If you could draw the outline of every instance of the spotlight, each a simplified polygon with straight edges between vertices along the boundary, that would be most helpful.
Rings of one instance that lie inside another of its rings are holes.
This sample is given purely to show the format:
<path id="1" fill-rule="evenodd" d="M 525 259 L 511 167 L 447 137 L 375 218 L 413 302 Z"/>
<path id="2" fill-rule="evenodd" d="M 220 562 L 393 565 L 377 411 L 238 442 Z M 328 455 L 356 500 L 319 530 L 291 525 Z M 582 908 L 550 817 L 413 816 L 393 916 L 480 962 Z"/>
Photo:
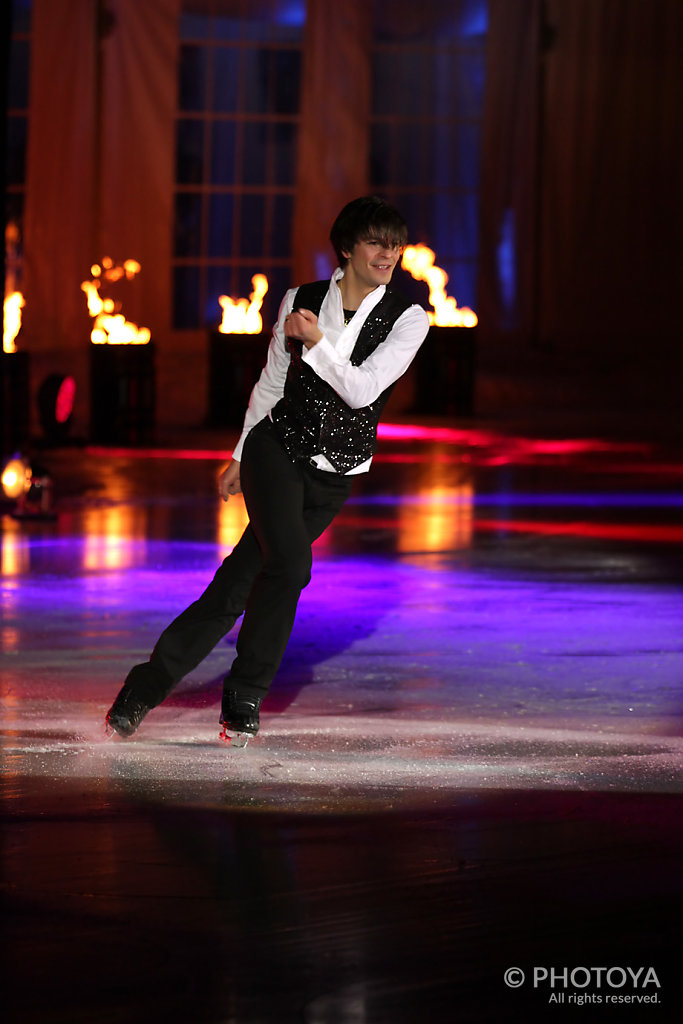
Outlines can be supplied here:
<path id="1" fill-rule="evenodd" d="M 1 479 L 4 495 L 16 503 L 12 516 L 16 518 L 54 519 L 52 508 L 53 481 L 46 469 L 31 464 L 25 456 L 17 454 L 8 461 L 3 470 Z"/>
<path id="2" fill-rule="evenodd" d="M 18 500 L 31 486 L 32 471 L 27 460 L 16 454 L 6 465 L 2 473 L 2 487 L 6 497 L 12 500 Z"/>

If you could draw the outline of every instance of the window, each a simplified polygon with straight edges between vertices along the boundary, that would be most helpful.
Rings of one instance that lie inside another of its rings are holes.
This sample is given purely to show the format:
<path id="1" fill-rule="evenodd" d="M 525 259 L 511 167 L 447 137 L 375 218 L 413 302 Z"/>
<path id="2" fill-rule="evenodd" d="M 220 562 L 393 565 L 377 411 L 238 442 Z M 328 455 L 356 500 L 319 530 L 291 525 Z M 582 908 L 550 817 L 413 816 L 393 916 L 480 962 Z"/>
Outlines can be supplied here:
<path id="1" fill-rule="evenodd" d="M 291 225 L 294 200 L 300 97 L 302 31 L 305 20 L 305 3 L 301 0 L 184 0 L 181 12 L 176 144 L 173 262 L 174 326 L 180 329 L 219 325 L 221 314 L 218 296 L 249 297 L 252 275 L 265 272 L 270 285 L 263 306 L 264 323 L 274 321 L 281 296 L 291 283 Z"/>
<path id="2" fill-rule="evenodd" d="M 478 206 L 480 127 L 483 109 L 487 0 L 426 0 L 416 5 L 413 0 L 393 0 L 390 17 L 386 3 L 373 0 L 373 102 L 371 128 L 371 181 L 373 190 L 388 197 L 408 219 L 412 242 L 423 242 L 436 252 L 436 263 L 449 274 L 448 293 L 456 298 L 459 305 L 475 307 L 478 248 Z M 401 281 L 401 288 L 425 302 L 424 286 Z"/>

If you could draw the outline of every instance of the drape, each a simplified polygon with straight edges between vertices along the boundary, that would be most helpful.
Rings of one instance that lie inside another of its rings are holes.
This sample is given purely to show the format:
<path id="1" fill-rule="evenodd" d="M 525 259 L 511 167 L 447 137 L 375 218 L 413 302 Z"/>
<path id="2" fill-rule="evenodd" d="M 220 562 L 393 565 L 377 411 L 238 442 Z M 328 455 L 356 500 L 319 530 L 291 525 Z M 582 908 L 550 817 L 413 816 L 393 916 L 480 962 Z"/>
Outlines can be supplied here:
<path id="1" fill-rule="evenodd" d="M 683 5 L 674 0 L 491 0 L 487 92 L 482 154 L 480 315 L 482 339 L 551 351 L 582 353 L 587 363 L 630 360 L 635 364 L 643 355 L 680 366 L 678 294 L 681 277 L 681 225 L 682 135 L 680 125 L 680 98 L 683 93 Z"/>
<path id="2" fill-rule="evenodd" d="M 109 0 L 105 5 L 93 0 L 34 0 L 32 12 L 30 110 L 24 237 L 24 346 L 31 352 L 34 393 L 47 373 L 67 373 L 76 376 L 77 390 L 74 430 L 86 432 L 89 407 L 89 372 L 90 324 L 81 283 L 89 277 L 91 265 L 107 255 L 118 263 L 133 257 L 143 266 L 140 275 L 125 286 L 123 315 L 150 328 L 154 337 L 166 337 L 169 328 L 173 161 L 179 0 Z"/>
<path id="3" fill-rule="evenodd" d="M 55 372 L 74 374 L 78 384 L 74 416 L 76 428 L 82 429 L 88 414 L 87 376 L 88 316 L 80 286 L 93 259 L 96 216 L 96 188 L 93 174 L 96 132 L 97 5 L 90 0 L 34 0 L 32 11 L 30 103 L 31 113 L 27 152 L 23 282 L 26 304 L 24 311 L 21 345 L 31 352 L 34 392 L 43 376 Z"/>
<path id="4" fill-rule="evenodd" d="M 166 337 L 170 326 L 170 273 L 173 198 L 179 0 L 106 0 L 113 27 L 102 38 L 102 103 L 98 238 L 98 256 L 108 255 L 119 261 L 130 257 L 139 261 L 143 269 L 126 290 L 126 308 L 133 320 L 151 327 L 153 337 Z"/>
<path id="5" fill-rule="evenodd" d="M 362 0 L 347 0 L 343 3 L 330 3 L 325 0 L 308 0 L 302 75 L 302 96 L 293 242 L 294 277 L 296 281 L 314 280 L 326 276 L 334 266 L 334 256 L 328 240 L 330 226 L 344 203 L 368 191 L 370 87 L 370 34 L 369 5 Z"/>

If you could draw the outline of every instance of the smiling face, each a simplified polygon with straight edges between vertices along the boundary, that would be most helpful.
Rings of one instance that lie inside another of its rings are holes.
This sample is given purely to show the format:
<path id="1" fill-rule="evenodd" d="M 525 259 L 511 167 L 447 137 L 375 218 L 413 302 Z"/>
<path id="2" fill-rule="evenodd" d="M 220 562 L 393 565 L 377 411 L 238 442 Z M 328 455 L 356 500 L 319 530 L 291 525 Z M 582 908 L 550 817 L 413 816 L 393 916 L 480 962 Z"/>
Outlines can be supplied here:
<path id="1" fill-rule="evenodd" d="M 388 285 L 396 265 L 401 256 L 402 246 L 375 238 L 370 238 L 366 240 L 358 241 L 350 252 L 342 252 L 347 260 L 344 269 L 344 278 L 352 293 L 367 295 L 380 285 Z"/>

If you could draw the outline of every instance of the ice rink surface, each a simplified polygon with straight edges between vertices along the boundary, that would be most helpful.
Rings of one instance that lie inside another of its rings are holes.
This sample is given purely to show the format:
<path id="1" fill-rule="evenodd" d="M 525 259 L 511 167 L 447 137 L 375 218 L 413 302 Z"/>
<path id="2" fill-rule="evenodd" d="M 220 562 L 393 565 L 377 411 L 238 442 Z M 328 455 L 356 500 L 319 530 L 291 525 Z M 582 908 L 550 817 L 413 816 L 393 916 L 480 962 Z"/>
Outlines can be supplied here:
<path id="1" fill-rule="evenodd" d="M 68 447 L 41 453 L 55 481 L 55 519 L 44 521 L 2 517 L 2 888 L 5 906 L 5 1002 L 11 1022 L 157 1021 L 342 1024 L 551 1019 L 562 1001 L 587 1015 L 585 996 L 605 1014 L 664 1020 L 680 1002 L 680 977 L 670 966 L 680 927 L 683 638 L 683 457 L 671 446 L 594 438 L 533 438 L 492 430 L 421 429 L 385 428 L 376 463 L 315 550 L 313 580 L 304 592 L 285 661 L 262 710 L 261 730 L 244 751 L 229 750 L 217 740 L 221 685 L 234 653 L 234 630 L 129 740 L 104 740 L 103 717 L 131 665 L 147 657 L 161 629 L 201 592 L 247 522 L 241 497 L 224 506 L 216 499 L 216 476 L 225 456 L 215 443 L 135 452 Z M 507 969 L 524 971 L 523 985 L 505 983 Z"/>

